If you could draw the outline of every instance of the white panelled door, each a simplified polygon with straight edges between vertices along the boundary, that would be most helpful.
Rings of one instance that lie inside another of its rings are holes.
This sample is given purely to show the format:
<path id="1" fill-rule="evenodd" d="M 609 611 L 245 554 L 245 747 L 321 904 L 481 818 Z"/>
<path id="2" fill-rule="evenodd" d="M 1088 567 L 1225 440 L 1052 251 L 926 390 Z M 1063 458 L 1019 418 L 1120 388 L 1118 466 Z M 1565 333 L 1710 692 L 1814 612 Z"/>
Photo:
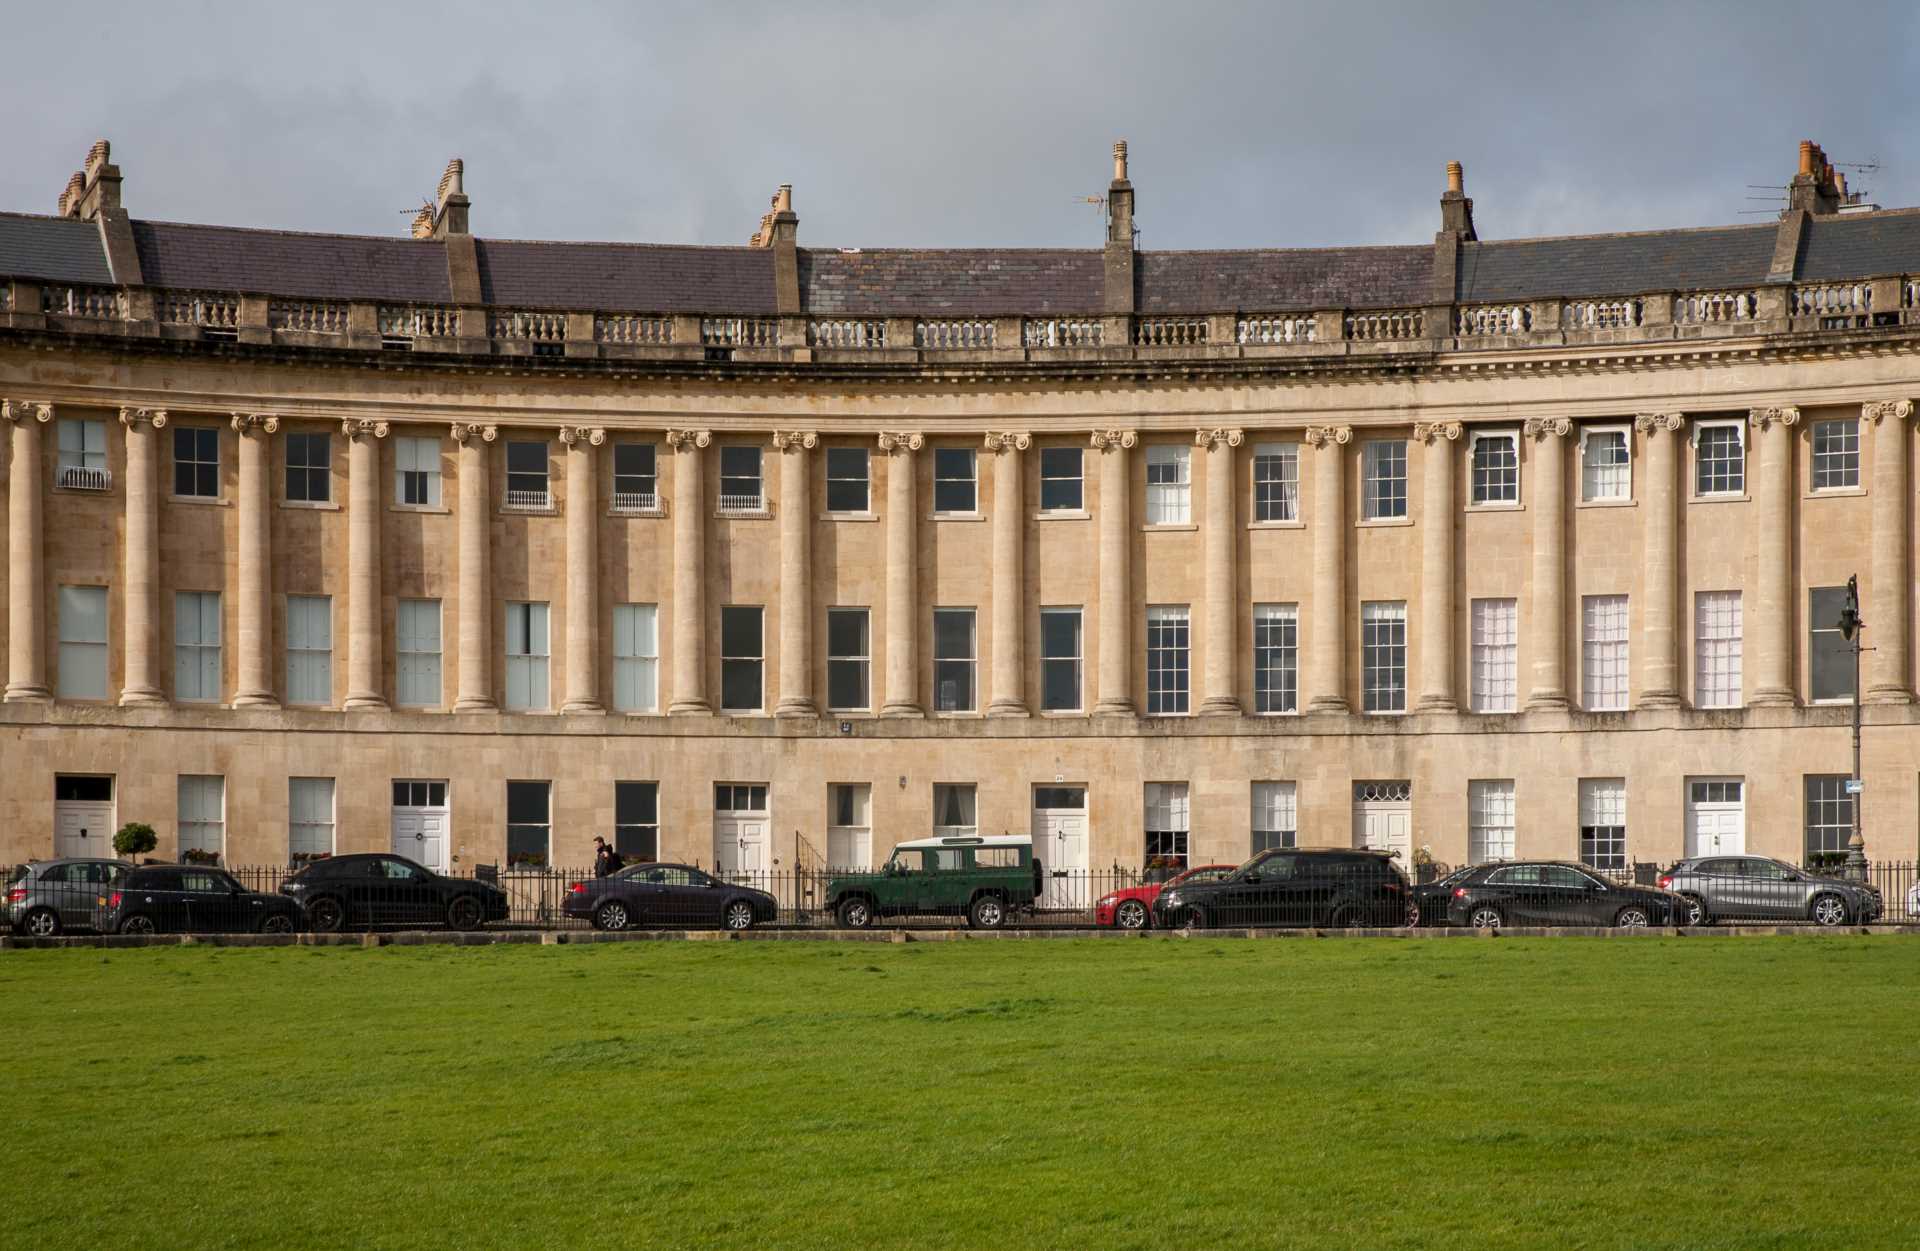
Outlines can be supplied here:
<path id="1" fill-rule="evenodd" d="M 1744 778 L 1689 778 L 1686 813 L 1686 852 L 1687 856 L 1742 855 L 1745 851 Z"/>
<path id="2" fill-rule="evenodd" d="M 1397 852 L 1396 862 L 1403 872 L 1412 873 L 1411 785 L 1409 781 L 1367 781 L 1354 783 L 1353 842 L 1354 847 Z"/>
<path id="3" fill-rule="evenodd" d="M 446 781 L 396 780 L 393 784 L 394 799 L 391 817 L 391 848 L 394 854 L 410 859 L 436 872 L 444 873 L 448 870 L 449 824 Z"/>
<path id="4" fill-rule="evenodd" d="M 768 788 L 763 784 L 718 783 L 715 788 L 714 859 L 717 872 L 724 879 L 733 880 L 766 873 L 771 869 L 770 822 L 767 804 Z"/>
<path id="5" fill-rule="evenodd" d="M 113 777 L 107 776 L 60 775 L 55 784 L 54 856 L 61 857 L 113 858 L 114 810 Z"/>
<path id="6" fill-rule="evenodd" d="M 1032 823 L 1033 855 L 1041 862 L 1044 873 L 1039 908 L 1066 908 L 1087 905 L 1089 849 L 1085 786 L 1036 786 Z"/>

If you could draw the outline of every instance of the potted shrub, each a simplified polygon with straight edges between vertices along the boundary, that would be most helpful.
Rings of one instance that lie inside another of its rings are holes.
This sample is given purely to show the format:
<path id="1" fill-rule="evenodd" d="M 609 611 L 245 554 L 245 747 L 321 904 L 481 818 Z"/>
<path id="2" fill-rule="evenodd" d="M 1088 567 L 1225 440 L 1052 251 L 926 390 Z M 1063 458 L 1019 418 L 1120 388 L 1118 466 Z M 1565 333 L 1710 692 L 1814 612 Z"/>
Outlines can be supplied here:
<path id="1" fill-rule="evenodd" d="M 1150 858 L 1147 863 L 1144 878 L 1147 883 L 1164 883 L 1180 873 L 1185 867 L 1180 858 L 1168 855 L 1161 855 Z"/>
<path id="2" fill-rule="evenodd" d="M 117 856 L 132 861 L 138 856 L 152 852 L 157 846 L 157 835 L 150 825 L 140 822 L 129 822 L 121 827 L 113 837 L 112 844 Z"/>
<path id="3" fill-rule="evenodd" d="M 220 852 L 197 848 L 185 848 L 180 855 L 182 864 L 217 866 L 220 861 Z"/>

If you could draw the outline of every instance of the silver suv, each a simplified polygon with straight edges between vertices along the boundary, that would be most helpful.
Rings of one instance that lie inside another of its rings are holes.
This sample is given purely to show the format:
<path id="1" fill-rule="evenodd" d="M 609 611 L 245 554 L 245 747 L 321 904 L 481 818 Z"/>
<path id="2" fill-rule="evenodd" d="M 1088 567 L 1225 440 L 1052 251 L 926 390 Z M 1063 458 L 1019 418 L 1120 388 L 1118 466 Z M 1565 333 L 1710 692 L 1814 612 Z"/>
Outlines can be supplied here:
<path id="1" fill-rule="evenodd" d="M 100 899 L 118 885 L 133 866 L 121 860 L 70 858 L 31 862 L 15 867 L 6 888 L 7 921 L 16 932 L 35 937 L 51 937 L 69 928 L 92 929 L 96 923 L 95 911 Z"/>
<path id="2" fill-rule="evenodd" d="M 1865 883 L 1817 875 L 1772 858 L 1744 855 L 1697 857 L 1681 861 L 1659 878 L 1659 886 L 1685 896 L 1690 906 L 1690 925 L 1704 925 L 1719 921 L 1810 921 L 1823 926 L 1870 923 L 1880 917 L 1883 905 L 1879 890 Z"/>

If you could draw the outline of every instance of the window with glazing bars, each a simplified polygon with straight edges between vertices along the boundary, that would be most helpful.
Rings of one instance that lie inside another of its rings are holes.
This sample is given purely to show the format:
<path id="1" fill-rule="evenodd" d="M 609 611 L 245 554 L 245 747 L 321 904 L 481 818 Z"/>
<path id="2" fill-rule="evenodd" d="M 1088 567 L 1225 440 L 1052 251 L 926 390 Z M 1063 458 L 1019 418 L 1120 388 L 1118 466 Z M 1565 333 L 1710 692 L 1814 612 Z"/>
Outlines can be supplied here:
<path id="1" fill-rule="evenodd" d="M 506 782 L 507 822 L 507 858 L 510 866 L 545 867 L 550 861 L 550 839 L 551 785 L 550 781 L 510 780 Z"/>
<path id="2" fill-rule="evenodd" d="M 1144 806 L 1145 859 L 1148 867 L 1184 869 L 1188 862 L 1190 829 L 1188 787 L 1186 783 L 1153 783 L 1145 783 Z"/>
<path id="3" fill-rule="evenodd" d="M 1812 487 L 1815 491 L 1858 487 L 1860 466 L 1859 420 L 1849 419 L 1813 422 L 1811 433 Z"/>
<path id="4" fill-rule="evenodd" d="M 1146 449 L 1146 482 L 1145 519 L 1147 524 L 1187 524 L 1190 520 L 1190 474 L 1191 448 L 1182 445 L 1164 444 L 1149 444 Z"/>
<path id="5" fill-rule="evenodd" d="M 1851 644 L 1839 630 L 1839 620 L 1846 598 L 1846 587 L 1810 587 L 1809 594 L 1809 699 L 1815 702 L 1850 700 L 1855 692 L 1855 660 Z"/>
<path id="6" fill-rule="evenodd" d="M 967 712 L 975 710 L 975 610 L 971 608 L 936 608 L 933 614 L 934 672 L 934 709 L 938 712 Z"/>
<path id="7" fill-rule="evenodd" d="M 330 500 L 330 436 L 323 432 L 295 432 L 287 435 L 285 447 L 286 463 L 286 500 L 294 502 L 326 502 Z"/>
<path id="8" fill-rule="evenodd" d="M 973 448 L 934 448 L 933 457 L 934 512 L 944 514 L 970 514 L 978 511 L 977 472 L 977 459 Z"/>
<path id="9" fill-rule="evenodd" d="M 397 703 L 407 707 L 437 707 L 443 700 L 442 682 L 441 605 L 439 599 L 400 599 L 397 604 L 396 623 L 396 653 Z"/>
<path id="10" fill-rule="evenodd" d="M 1079 711 L 1082 705 L 1082 611 L 1079 607 L 1043 608 L 1040 614 L 1042 653 L 1042 695 L 1044 711 Z"/>
<path id="11" fill-rule="evenodd" d="M 614 706 L 617 711 L 629 713 L 656 712 L 658 705 L 658 641 L 656 604 L 615 604 L 614 613 Z"/>
<path id="12" fill-rule="evenodd" d="M 1582 459 L 1582 499 L 1589 502 L 1598 501 L 1626 500 L 1631 497 L 1630 460 L 1631 452 L 1630 433 L 1626 428 L 1590 428 L 1583 431 L 1581 447 Z"/>
<path id="13" fill-rule="evenodd" d="M 286 600 L 286 681 L 288 702 L 295 704 L 326 705 L 332 700 L 331 646 L 331 597 L 289 595 Z"/>
<path id="14" fill-rule="evenodd" d="M 764 609 L 758 606 L 726 606 L 721 609 L 722 679 L 721 704 L 723 711 L 759 711 L 764 701 Z"/>
<path id="15" fill-rule="evenodd" d="M 1581 779 L 1579 786 L 1580 856 L 1582 862 L 1597 869 L 1619 871 L 1627 868 L 1626 847 L 1626 800 L 1624 779 L 1618 778 Z"/>
<path id="16" fill-rule="evenodd" d="M 619 442 L 613 446 L 614 501 L 616 509 L 637 510 L 658 507 L 657 448 L 653 443 Z"/>
<path id="17" fill-rule="evenodd" d="M 871 708 L 870 667 L 871 663 L 870 614 L 868 608 L 831 608 L 827 610 L 828 659 L 827 670 L 827 705 L 831 711 L 865 711 Z"/>
<path id="18" fill-rule="evenodd" d="M 1740 494 L 1745 490 L 1743 429 L 1735 423 L 1703 423 L 1695 426 L 1696 492 L 1698 496 Z"/>
<path id="19" fill-rule="evenodd" d="M 1252 814 L 1250 855 L 1268 850 L 1295 846 L 1297 841 L 1296 782 L 1288 781 L 1254 781 L 1251 785 Z"/>
<path id="20" fill-rule="evenodd" d="M 1582 671 L 1583 707 L 1589 711 L 1618 711 L 1626 709 L 1628 696 L 1628 599 L 1623 595 L 1583 596 L 1582 605 Z"/>
<path id="21" fill-rule="evenodd" d="M 522 507 L 545 507 L 549 501 L 549 450 L 547 444 L 540 442 L 513 441 L 506 444 L 508 505 Z"/>
<path id="22" fill-rule="evenodd" d="M 1471 654 L 1471 707 L 1475 713 L 1509 713 L 1517 710 L 1517 601 L 1513 599 L 1475 599 L 1470 602 Z"/>
<path id="23" fill-rule="evenodd" d="M 1737 708 L 1743 704 L 1742 643 L 1742 597 L 1740 591 L 1713 591 L 1695 593 L 1695 706 L 1701 708 Z"/>
<path id="24" fill-rule="evenodd" d="M 1469 858 L 1474 863 L 1514 858 L 1515 852 L 1515 795 L 1513 779 L 1473 780 L 1469 782 Z"/>
<path id="25" fill-rule="evenodd" d="M 1362 656 L 1363 710 L 1368 713 L 1395 713 L 1405 711 L 1407 650 L 1405 603 L 1395 602 L 1367 602 L 1362 605 Z"/>
<path id="26" fill-rule="evenodd" d="M 549 707 L 549 605 L 545 603 L 511 602 L 506 605 L 506 705 L 509 710 L 537 710 Z"/>
<path id="27" fill-rule="evenodd" d="M 1146 630 L 1147 690 L 1147 715 L 1180 715 L 1188 712 L 1190 691 L 1189 672 L 1189 608 L 1183 606 L 1150 606 L 1147 611 Z"/>
<path id="28" fill-rule="evenodd" d="M 1039 451 L 1040 483 L 1040 509 L 1047 512 L 1076 512 L 1084 509 L 1083 449 L 1076 447 L 1041 447 Z"/>
<path id="29" fill-rule="evenodd" d="M 1363 518 L 1370 520 L 1403 518 L 1407 516 L 1407 472 L 1406 445 L 1404 440 L 1374 440 L 1363 444 Z"/>
<path id="30" fill-rule="evenodd" d="M 335 817 L 335 779 L 328 777 L 290 777 L 289 782 L 289 863 L 298 866 L 331 856 L 334 851 Z"/>
<path id="31" fill-rule="evenodd" d="M 870 511 L 870 452 L 867 448 L 844 447 L 828 447 L 825 452 L 826 488 L 826 507 L 829 512 L 865 514 Z"/>
<path id="32" fill-rule="evenodd" d="M 108 595 L 105 586 L 59 586 L 57 599 L 58 663 L 57 694 L 60 699 L 104 700 L 108 697 L 109 668 L 108 663 Z"/>
<path id="33" fill-rule="evenodd" d="M 222 689 L 220 595 L 216 592 L 177 592 L 175 596 L 175 699 L 183 701 L 217 701 Z"/>
<path id="34" fill-rule="evenodd" d="M 219 429 L 201 427 L 177 426 L 174 432 L 174 495 L 179 497 L 202 498 L 218 498 L 220 493 L 219 478 Z"/>
<path id="35" fill-rule="evenodd" d="M 436 439 L 401 435 L 395 441 L 396 503 L 413 507 L 439 507 L 441 503 L 441 442 Z"/>
<path id="36" fill-rule="evenodd" d="M 615 852 L 634 862 L 655 861 L 659 855 L 658 783 L 654 781 L 615 781 Z"/>
<path id="37" fill-rule="evenodd" d="M 719 448 L 720 483 L 718 507 L 720 511 L 757 511 L 764 507 L 762 468 L 762 449 L 757 446 L 732 444 Z"/>
<path id="38" fill-rule="evenodd" d="M 1474 505 L 1519 503 L 1519 476 L 1518 435 L 1512 431 L 1490 433 L 1475 433 L 1472 438 L 1471 459 L 1471 501 Z"/>
<path id="39" fill-rule="evenodd" d="M 1253 627 L 1255 712 L 1261 714 L 1292 713 L 1298 711 L 1298 633 L 1297 606 L 1292 604 L 1255 605 Z"/>
<path id="40" fill-rule="evenodd" d="M 1298 520 L 1298 444 L 1265 443 L 1254 445 L 1252 461 L 1254 502 L 1254 520 L 1264 522 L 1290 522 Z"/>
<path id="41" fill-rule="evenodd" d="M 1808 856 L 1847 852 L 1852 836 L 1854 797 L 1846 793 L 1847 775 L 1806 775 L 1805 780 L 1805 851 Z"/>

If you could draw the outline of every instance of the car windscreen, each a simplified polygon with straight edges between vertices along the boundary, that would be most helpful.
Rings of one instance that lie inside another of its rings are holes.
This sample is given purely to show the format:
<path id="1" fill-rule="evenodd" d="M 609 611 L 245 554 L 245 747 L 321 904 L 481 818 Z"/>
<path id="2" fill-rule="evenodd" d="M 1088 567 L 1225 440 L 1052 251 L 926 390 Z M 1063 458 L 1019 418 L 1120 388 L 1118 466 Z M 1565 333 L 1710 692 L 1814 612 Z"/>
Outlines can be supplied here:
<path id="1" fill-rule="evenodd" d="M 30 872 L 29 866 L 20 863 L 12 868 L 7 879 L 9 885 L 24 879 Z"/>

